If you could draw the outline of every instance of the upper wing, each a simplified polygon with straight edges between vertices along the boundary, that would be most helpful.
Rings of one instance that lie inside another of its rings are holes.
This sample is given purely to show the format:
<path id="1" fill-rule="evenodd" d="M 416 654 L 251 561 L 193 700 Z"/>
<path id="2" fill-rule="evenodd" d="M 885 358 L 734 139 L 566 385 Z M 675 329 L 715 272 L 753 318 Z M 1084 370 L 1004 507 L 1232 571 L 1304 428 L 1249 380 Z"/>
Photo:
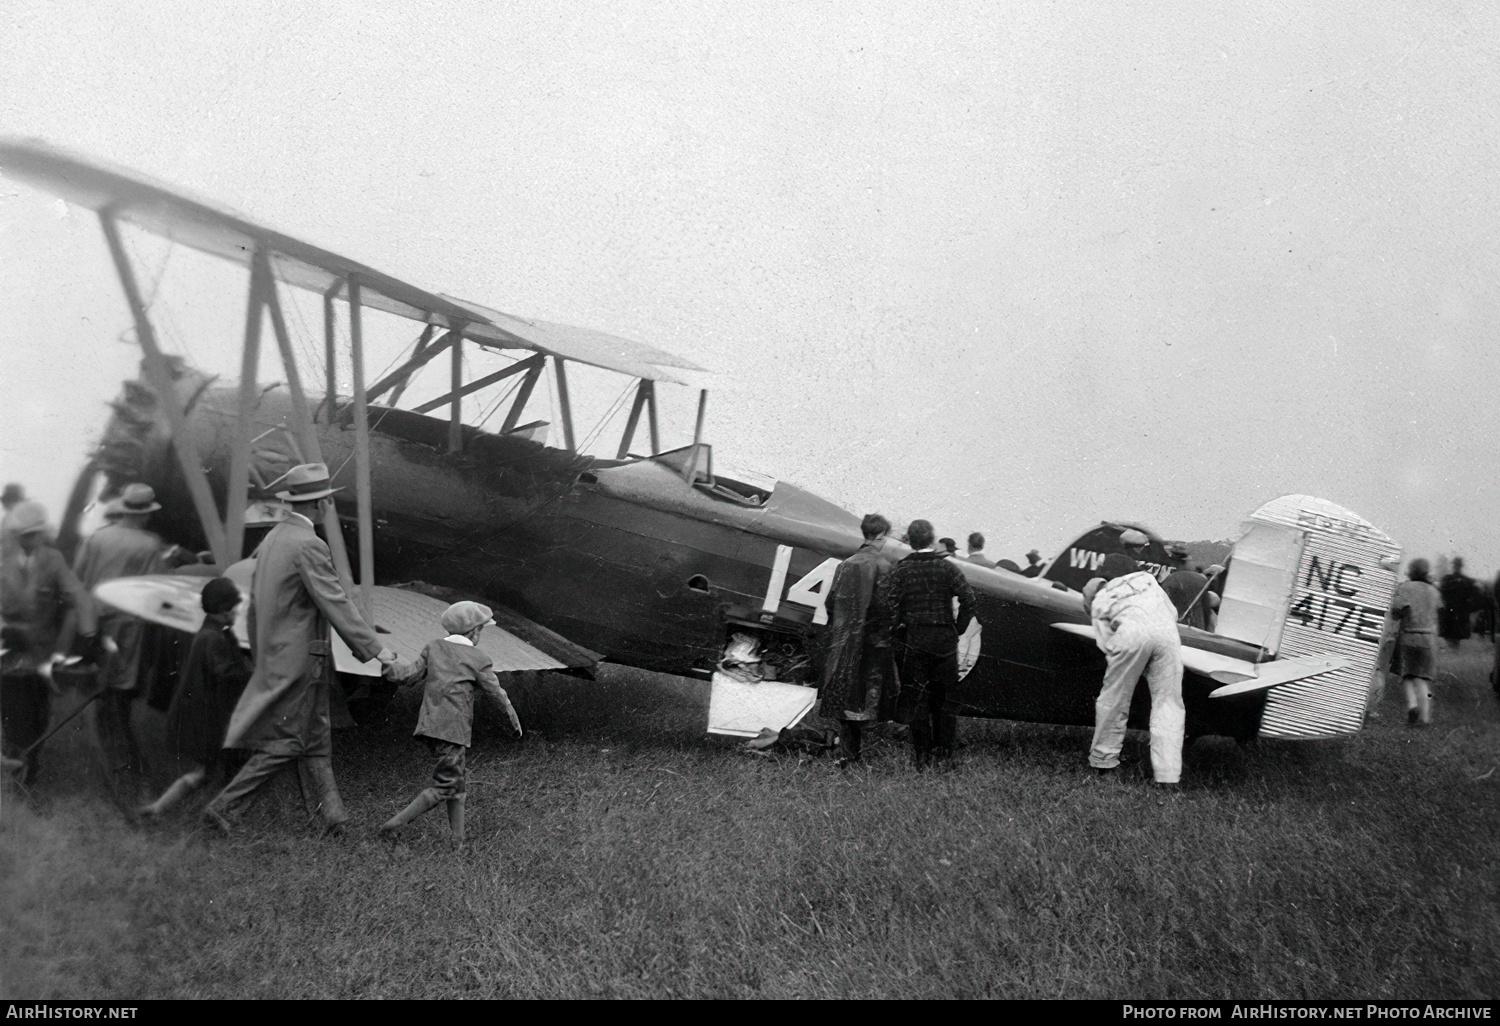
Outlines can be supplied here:
<path id="1" fill-rule="evenodd" d="M 0 164 L 6 175 L 56 195 L 74 204 L 102 212 L 197 250 L 248 266 L 258 248 L 269 252 L 274 275 L 289 284 L 325 294 L 338 289 L 354 274 L 360 283 L 362 305 L 407 318 L 452 329 L 462 324 L 464 337 L 484 346 L 541 352 L 645 379 L 682 382 L 680 375 L 666 368 L 703 371 L 699 366 L 651 346 L 586 329 L 522 319 L 412 285 L 356 261 L 273 230 L 211 201 L 197 198 L 136 173 L 82 158 L 37 140 L 0 140 Z"/>
<path id="2" fill-rule="evenodd" d="M 1224 685 L 1211 693 L 1210 697 L 1221 698 L 1266 689 L 1350 666 L 1350 660 L 1342 655 L 1326 654 L 1274 660 L 1262 663 L 1257 663 L 1184 645 L 1182 651 L 1184 668 Z M 1054 628 L 1077 636 L 1098 639 L 1092 625 L 1072 623 L 1053 623 Z"/>

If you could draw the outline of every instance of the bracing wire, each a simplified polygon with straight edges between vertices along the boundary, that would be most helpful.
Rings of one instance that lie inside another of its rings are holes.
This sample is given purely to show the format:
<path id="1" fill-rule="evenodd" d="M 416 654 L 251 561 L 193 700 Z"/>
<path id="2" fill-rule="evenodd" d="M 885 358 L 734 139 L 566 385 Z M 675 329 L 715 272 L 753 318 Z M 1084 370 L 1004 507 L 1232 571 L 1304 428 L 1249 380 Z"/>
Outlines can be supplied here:
<path id="1" fill-rule="evenodd" d="M 299 347 L 307 359 L 310 367 L 316 369 L 319 381 L 326 380 L 326 365 L 322 354 L 293 294 L 293 289 L 278 294 L 282 300 L 281 305 L 284 312 L 290 307 L 291 313 L 288 320 L 294 321 L 296 325 L 288 324 L 289 334 L 295 337 Z M 270 287 L 276 288 L 274 276 Z"/>
<path id="2" fill-rule="evenodd" d="M 172 255 L 176 248 L 175 243 L 171 243 L 152 282 L 148 298 L 143 299 L 147 312 L 154 312 L 157 326 L 179 352 L 183 354 L 191 364 L 198 365 L 199 361 L 186 337 L 176 326 L 169 308 L 165 307 L 160 311 L 152 311 Z M 142 259 L 137 247 L 128 234 L 122 233 L 122 241 L 133 267 L 143 267 L 146 262 Z"/>
<path id="3" fill-rule="evenodd" d="M 146 309 L 149 311 L 154 303 L 171 259 L 177 247 L 175 241 L 168 238 L 168 248 L 152 284 L 149 295 L 145 302 Z"/>
<path id="4" fill-rule="evenodd" d="M 377 383 L 399 364 L 404 362 L 414 355 L 416 346 L 420 339 L 420 332 L 418 336 L 411 344 L 410 348 L 403 348 L 399 350 L 394 358 L 373 378 Z"/>
<path id="5" fill-rule="evenodd" d="M 583 452 L 600 435 L 602 431 L 623 407 L 625 400 L 637 383 L 633 379 L 628 381 L 624 389 L 614 401 L 584 440 L 578 447 L 578 451 Z"/>
<path id="6" fill-rule="evenodd" d="M 483 427 L 505 402 L 511 396 L 518 390 L 524 380 L 525 374 L 518 374 L 508 387 L 502 390 L 496 399 L 484 413 L 475 427 Z"/>

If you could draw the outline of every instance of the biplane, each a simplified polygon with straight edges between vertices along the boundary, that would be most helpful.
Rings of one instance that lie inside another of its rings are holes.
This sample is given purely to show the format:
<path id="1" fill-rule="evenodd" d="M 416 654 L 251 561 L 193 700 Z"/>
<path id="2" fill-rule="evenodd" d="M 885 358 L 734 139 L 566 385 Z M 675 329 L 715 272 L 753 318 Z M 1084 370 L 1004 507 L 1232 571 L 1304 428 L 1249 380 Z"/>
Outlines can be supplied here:
<path id="1" fill-rule="evenodd" d="M 491 641 L 498 670 L 586 670 L 600 659 L 713 681 L 708 730 L 742 737 L 793 724 L 811 709 L 826 594 L 838 563 L 860 547 L 859 517 L 791 483 L 717 466 L 705 432 L 706 390 L 700 390 L 692 442 L 664 449 L 657 417 L 657 384 L 682 382 L 703 369 L 653 347 L 591 330 L 527 319 L 414 286 L 142 177 L 33 142 L 0 142 L 0 171 L 97 213 L 143 350 L 143 380 L 127 383 L 101 443 L 80 474 L 63 521 L 60 545 L 75 544 L 81 514 L 91 501 L 137 479 L 151 483 L 164 507 L 154 524 L 170 541 L 209 552 L 215 568 L 242 576 L 264 526 L 276 517 L 275 482 L 296 462 L 324 461 L 344 488 L 324 527 L 345 585 L 402 655 L 423 642 L 432 606 L 453 596 L 478 597 L 495 607 L 501 629 Z M 1256 510 L 1235 546 L 1214 632 L 1182 626 L 1188 734 L 1317 739 L 1360 730 L 1400 553 L 1392 540 L 1360 517 L 1322 499 L 1287 495 Z M 1108 522 L 1079 536 L 1037 578 L 960 562 L 978 597 L 977 617 L 962 641 L 958 706 L 963 715 L 1089 725 L 1104 666 L 1077 589 L 1127 529 L 1148 536 L 1139 556 L 1162 577 L 1172 570 L 1161 540 L 1138 526 Z M 121 236 L 124 223 L 247 267 L 249 292 L 239 381 L 221 384 L 162 352 Z M 570 363 L 600 368 L 636 379 L 633 401 L 613 457 L 586 455 L 576 443 L 567 379 Z M 280 296 L 282 284 L 322 296 L 326 387 L 311 393 L 297 362 Z M 195 629 L 194 580 L 180 577 L 120 583 L 106 601 L 160 623 Z M 374 383 L 366 384 L 361 319 L 368 307 L 421 325 L 406 360 Z M 446 353 L 449 391 L 409 409 L 399 404 L 414 375 Z M 465 422 L 468 397 L 508 384 L 506 416 L 495 431 Z M 286 381 L 263 387 L 257 381 L 262 323 L 268 319 Z M 558 426 L 525 419 L 533 391 L 550 369 Z M 462 352 L 473 345 L 511 359 L 501 370 L 465 381 Z M 347 323 L 353 390 L 338 394 L 335 325 L 341 310 Z M 1147 689 L 1139 689 L 1132 727 L 1145 723 Z M 344 651 L 340 671 L 375 676 Z M 737 651 L 741 673 L 723 672 Z"/>

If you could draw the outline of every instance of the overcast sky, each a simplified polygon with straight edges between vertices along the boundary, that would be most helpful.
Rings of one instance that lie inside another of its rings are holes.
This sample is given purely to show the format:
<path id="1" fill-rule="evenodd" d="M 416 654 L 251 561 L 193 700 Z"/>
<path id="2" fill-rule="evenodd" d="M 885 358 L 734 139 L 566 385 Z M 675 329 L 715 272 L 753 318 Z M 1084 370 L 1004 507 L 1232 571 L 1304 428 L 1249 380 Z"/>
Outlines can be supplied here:
<path id="1" fill-rule="evenodd" d="M 1500 198 L 1500 12 L 1493 4 L 1399 3 L 745 3 L 82 4 L 10 0 L 0 11 L 0 133 L 32 136 L 146 172 L 398 276 L 516 313 L 595 327 L 670 349 L 713 369 L 707 431 L 717 460 L 797 482 L 855 511 L 930 517 L 945 535 L 984 530 L 992 557 L 1058 548 L 1082 527 L 1105 517 L 1144 521 L 1169 538 L 1226 538 L 1258 504 L 1288 491 L 1316 494 L 1356 510 L 1415 554 L 1462 553 L 1481 569 L 1500 565 L 1494 532 Z M 139 351 L 118 340 L 130 323 L 93 217 L 12 182 L 0 182 L 0 385 L 4 414 L 0 469 L 56 509 Z M 231 377 L 244 313 L 244 272 L 138 238 L 133 243 L 170 345 Z M 690 441 L 692 392 L 664 389 L 675 443 Z M 373 375 L 416 333 L 399 323 L 378 325 Z M 626 383 L 585 382 L 596 416 Z M 318 326 L 317 305 L 301 300 L 296 331 Z"/>

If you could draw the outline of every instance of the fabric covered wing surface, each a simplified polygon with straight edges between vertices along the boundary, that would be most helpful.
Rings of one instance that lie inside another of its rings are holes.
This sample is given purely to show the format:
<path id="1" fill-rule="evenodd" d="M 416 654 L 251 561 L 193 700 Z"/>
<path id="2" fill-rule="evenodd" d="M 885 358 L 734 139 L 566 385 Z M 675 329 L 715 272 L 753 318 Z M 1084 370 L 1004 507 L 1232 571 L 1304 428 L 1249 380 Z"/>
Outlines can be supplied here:
<path id="1" fill-rule="evenodd" d="M 112 608 L 156 624 L 191 633 L 202 625 L 201 591 L 209 578 L 168 575 L 154 575 L 119 579 L 102 584 L 94 591 L 97 598 Z M 447 603 L 413 591 L 379 586 L 374 589 L 376 629 L 383 643 L 405 659 L 413 658 L 427 642 L 443 634 L 437 622 Z M 564 663 L 542 652 L 498 626 L 490 626 L 481 634 L 479 647 L 491 657 L 496 672 L 566 669 Z M 369 676 L 380 676 L 378 662 L 360 663 L 335 632 L 333 645 L 337 670 L 341 672 Z M 248 561 L 231 567 L 228 575 L 248 595 L 253 564 Z M 235 634 L 243 647 L 249 645 L 244 602 L 236 613 Z"/>
<path id="2" fill-rule="evenodd" d="M 438 620 L 448 604 L 410 590 L 378 586 L 374 590 L 376 630 L 383 642 L 405 660 L 415 657 L 430 640 L 443 636 Z M 492 658 L 494 671 L 500 673 L 528 670 L 557 670 L 566 668 L 562 662 L 540 651 L 498 626 L 489 626 L 481 634 L 477 646 Z M 334 646 L 336 665 L 341 672 L 379 677 L 379 663 L 360 663 L 335 633 Z"/>
<path id="3" fill-rule="evenodd" d="M 466 337 L 480 344 L 503 348 L 524 348 L 642 378 L 683 383 L 681 374 L 669 368 L 702 371 L 697 365 L 651 346 L 588 329 L 525 319 L 424 289 L 354 260 L 274 230 L 211 200 L 197 197 L 133 171 L 79 156 L 38 140 L 0 139 L 0 169 L 5 175 L 92 210 L 98 211 L 189 247 L 248 267 L 257 249 L 268 251 L 276 278 L 322 295 L 356 275 L 361 286 L 361 304 L 390 314 L 451 328 L 463 323 Z"/>

